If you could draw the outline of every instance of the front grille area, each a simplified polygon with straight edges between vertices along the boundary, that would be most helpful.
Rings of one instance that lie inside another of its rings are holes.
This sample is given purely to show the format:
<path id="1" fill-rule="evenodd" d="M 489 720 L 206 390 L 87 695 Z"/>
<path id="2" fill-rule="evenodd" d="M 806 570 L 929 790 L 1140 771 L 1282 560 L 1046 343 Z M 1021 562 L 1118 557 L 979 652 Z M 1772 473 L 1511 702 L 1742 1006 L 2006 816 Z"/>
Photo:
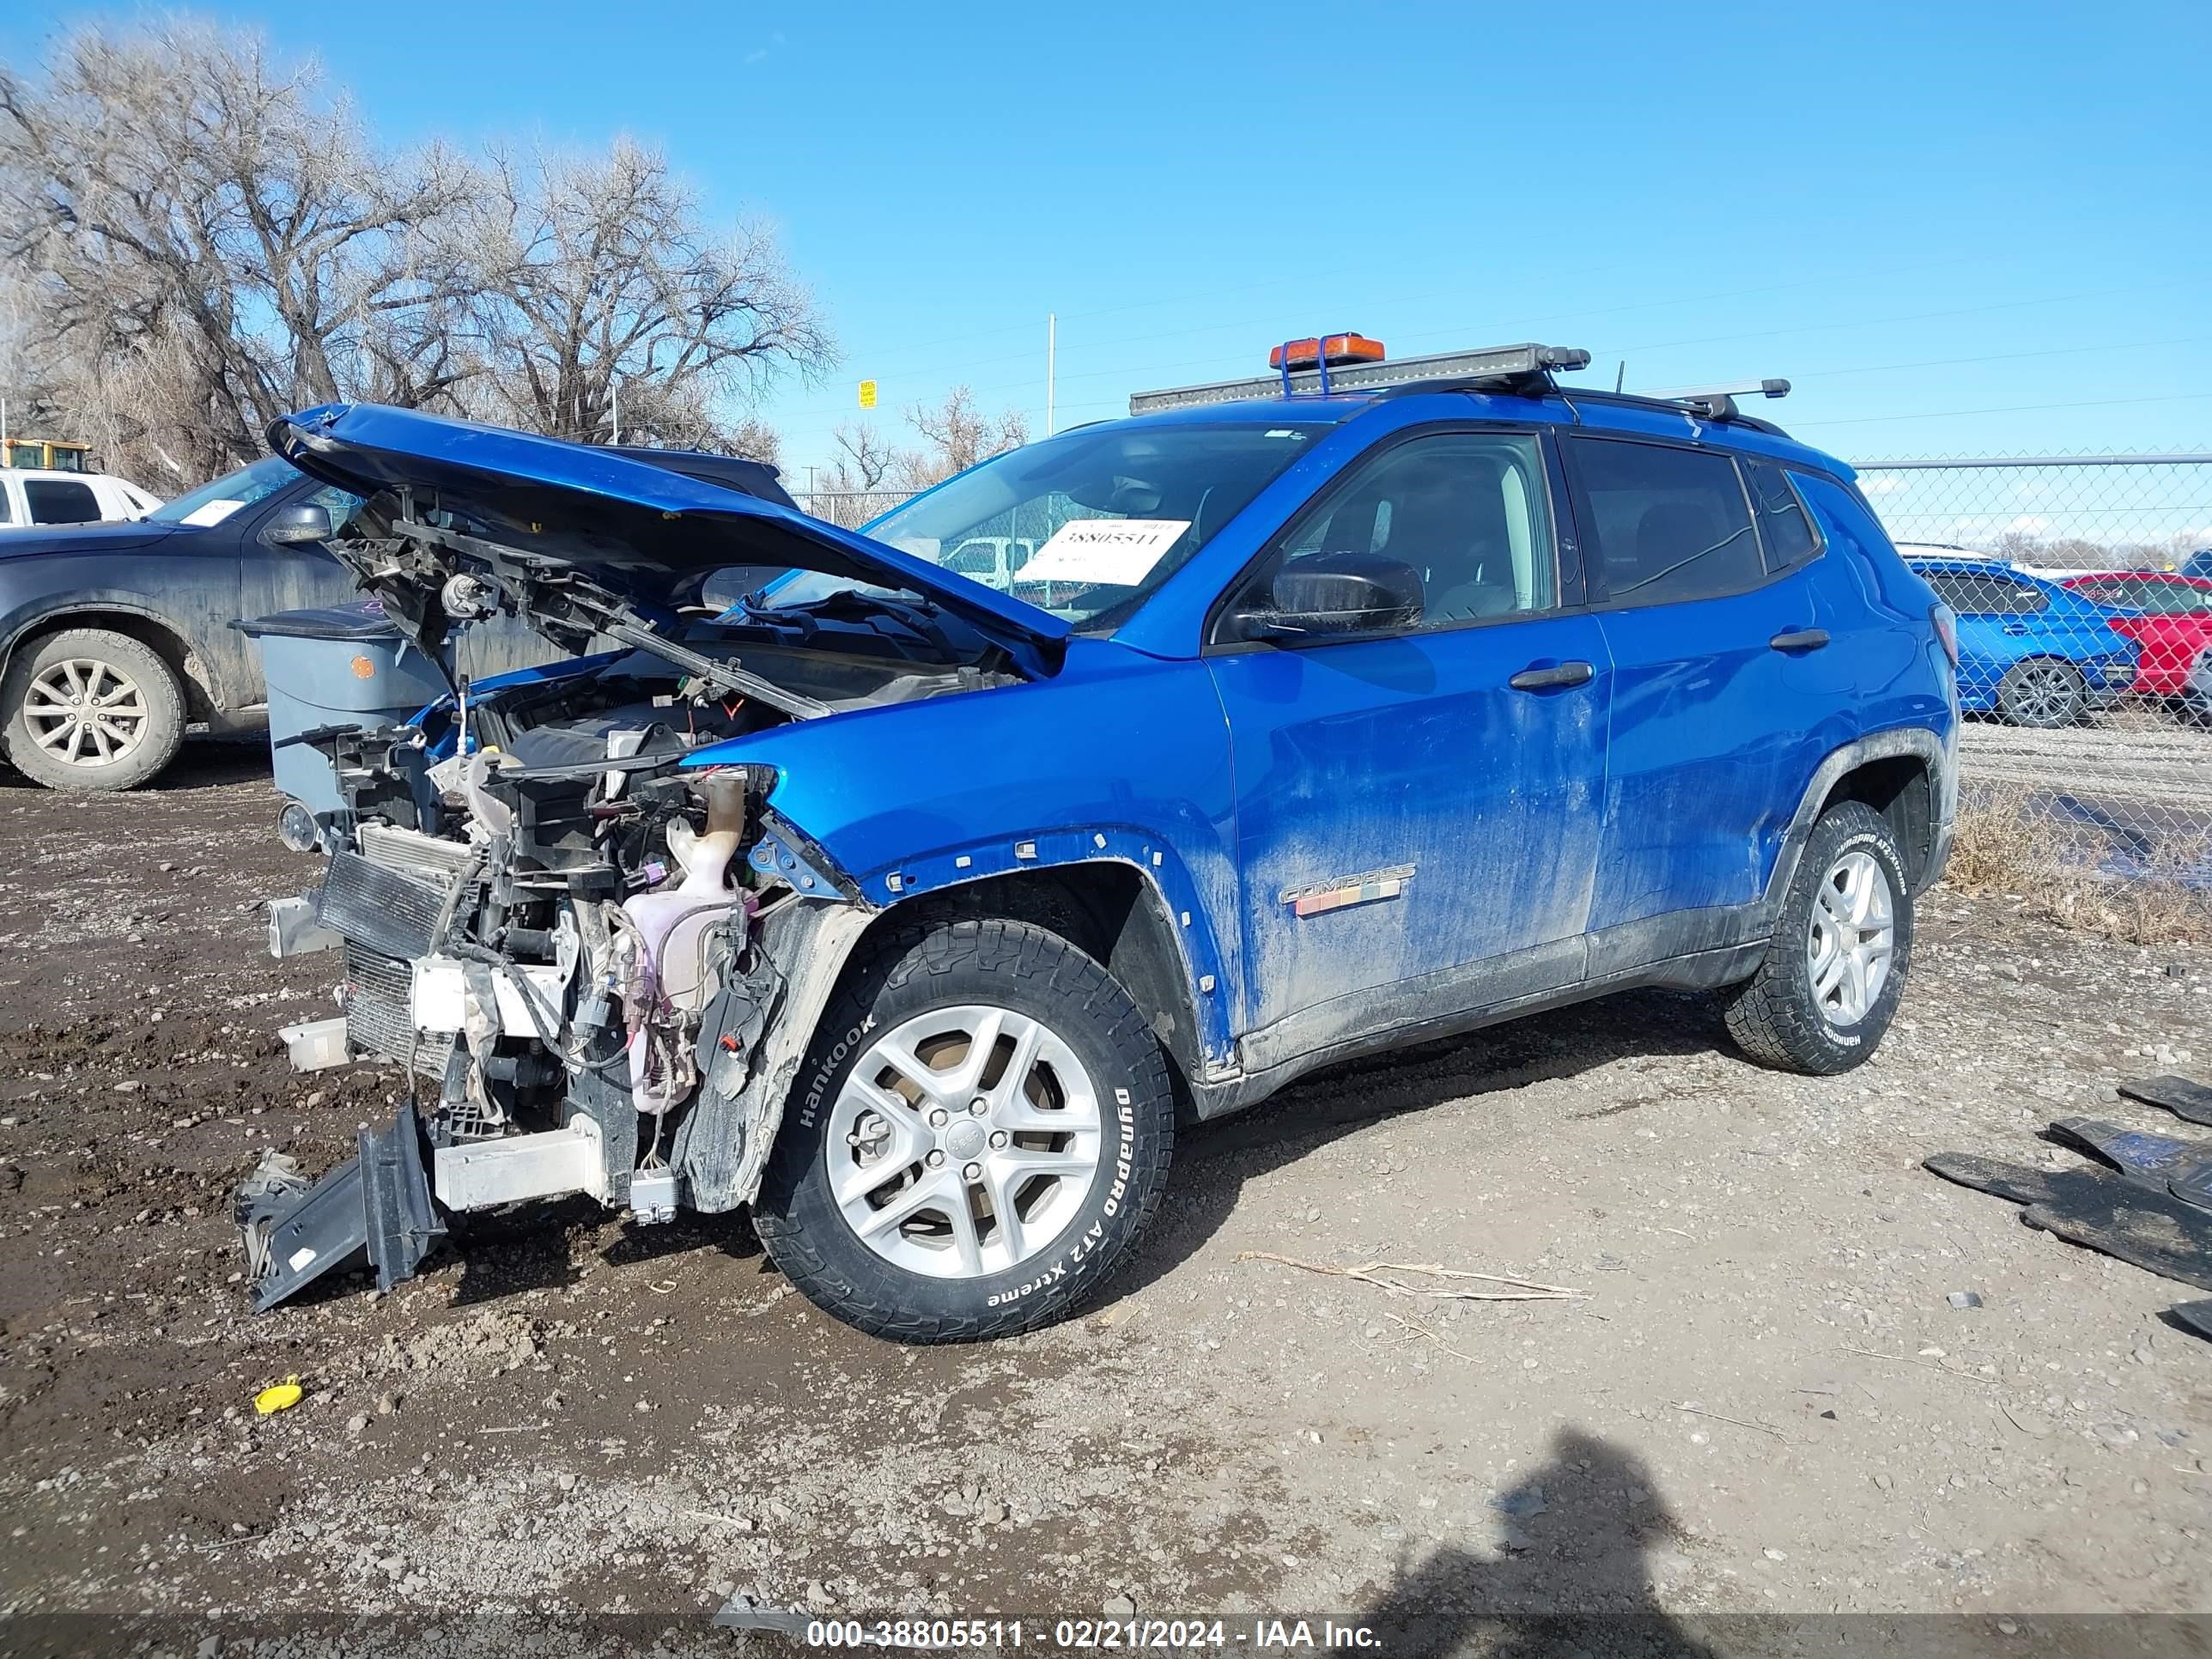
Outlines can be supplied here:
<path id="1" fill-rule="evenodd" d="M 476 863 L 476 850 L 467 843 L 430 836 L 404 828 L 364 823 L 357 831 L 361 855 L 374 865 L 416 877 L 443 890 L 453 878 Z"/>
<path id="2" fill-rule="evenodd" d="M 349 940 L 364 943 L 383 956 L 409 961 L 434 952 L 449 889 L 380 866 L 355 854 L 341 851 L 331 858 L 317 909 L 321 923 Z"/>
<path id="3" fill-rule="evenodd" d="M 344 946 L 348 1037 L 353 1048 L 403 1065 L 411 1062 L 415 1071 L 431 1078 L 442 1078 L 455 1037 L 452 1034 L 416 1033 L 411 1012 L 412 970 L 408 962 L 381 954 L 349 938 Z"/>

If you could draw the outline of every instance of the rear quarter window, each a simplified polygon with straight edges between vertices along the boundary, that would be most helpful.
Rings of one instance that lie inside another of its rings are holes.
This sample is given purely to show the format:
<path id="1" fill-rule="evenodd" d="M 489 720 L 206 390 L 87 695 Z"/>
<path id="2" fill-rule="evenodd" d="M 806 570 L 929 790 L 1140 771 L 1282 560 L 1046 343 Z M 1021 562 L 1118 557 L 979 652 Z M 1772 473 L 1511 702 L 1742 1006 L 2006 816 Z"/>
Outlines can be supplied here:
<path id="1" fill-rule="evenodd" d="M 1808 514 L 1792 485 L 1789 474 L 1779 465 L 1765 461 L 1742 462 L 1744 477 L 1757 522 L 1766 568 L 1774 574 L 1790 569 L 1814 557 L 1820 545 Z"/>
<path id="2" fill-rule="evenodd" d="M 1921 574 L 1940 601 L 1960 616 L 1980 614 L 1982 595 L 1973 578 L 1954 573 L 1923 570 Z"/>

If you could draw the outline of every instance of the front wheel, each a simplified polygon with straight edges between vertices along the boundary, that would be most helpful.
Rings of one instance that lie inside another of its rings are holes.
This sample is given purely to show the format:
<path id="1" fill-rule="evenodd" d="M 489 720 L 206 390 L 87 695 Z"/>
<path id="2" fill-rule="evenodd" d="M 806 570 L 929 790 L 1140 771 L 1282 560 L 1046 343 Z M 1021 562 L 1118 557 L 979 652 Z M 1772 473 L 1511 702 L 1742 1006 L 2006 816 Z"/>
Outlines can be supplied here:
<path id="1" fill-rule="evenodd" d="M 110 629 L 65 629 L 18 651 L 0 688 L 0 752 L 26 776 L 49 788 L 69 793 L 131 790 L 150 780 L 173 760 L 182 741 L 186 717 L 185 694 L 178 677 L 157 653 L 137 639 Z"/>
<path id="2" fill-rule="evenodd" d="M 1065 1317 L 1103 1281 L 1135 1243 L 1160 1200 L 1174 1147 L 1173 1096 L 1159 1042 L 1126 993 L 1091 957 L 1047 930 L 1008 920 L 919 923 L 866 950 L 833 1000 L 796 1082 L 755 1209 L 755 1225 L 775 1265 L 818 1307 L 868 1333 L 916 1343 L 976 1340 L 1034 1328 Z"/>
<path id="3" fill-rule="evenodd" d="M 1749 1057 L 1777 1068 L 1814 1075 L 1832 1075 L 1852 1069 L 1870 1057 L 1893 1020 L 1909 967 L 1913 927 L 1912 898 L 1894 831 L 1882 817 L 1861 802 L 1844 802 L 1828 810 L 1813 830 L 1789 889 L 1765 957 L 1755 976 L 1732 990 L 1724 1012 L 1730 1035 Z"/>

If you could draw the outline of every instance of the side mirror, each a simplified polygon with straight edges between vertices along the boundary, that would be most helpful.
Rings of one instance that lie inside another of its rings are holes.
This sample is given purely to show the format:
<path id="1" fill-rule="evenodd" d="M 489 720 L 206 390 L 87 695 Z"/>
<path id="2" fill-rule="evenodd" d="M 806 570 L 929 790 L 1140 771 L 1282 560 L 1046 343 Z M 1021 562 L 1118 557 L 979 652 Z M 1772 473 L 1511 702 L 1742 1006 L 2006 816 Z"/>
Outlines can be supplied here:
<path id="1" fill-rule="evenodd" d="M 1404 562 L 1370 553 L 1322 552 L 1287 562 L 1274 576 L 1267 607 L 1249 609 L 1240 620 L 1244 638 L 1288 641 L 1391 631 L 1408 628 L 1421 619 L 1425 591 L 1418 571 Z"/>
<path id="2" fill-rule="evenodd" d="M 279 510 L 263 532 L 263 540 L 274 546 L 312 545 L 328 540 L 334 532 L 327 510 L 319 504 L 304 504 Z"/>

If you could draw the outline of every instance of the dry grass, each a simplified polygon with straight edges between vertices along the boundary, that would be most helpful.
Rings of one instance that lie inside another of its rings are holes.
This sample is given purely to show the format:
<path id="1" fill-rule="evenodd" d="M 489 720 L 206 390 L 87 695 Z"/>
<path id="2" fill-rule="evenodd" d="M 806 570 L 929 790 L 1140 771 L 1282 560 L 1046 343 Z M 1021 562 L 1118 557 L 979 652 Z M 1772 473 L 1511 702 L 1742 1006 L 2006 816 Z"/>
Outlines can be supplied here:
<path id="1" fill-rule="evenodd" d="M 1956 840 L 1946 872 L 1946 881 L 1960 892 L 2011 899 L 2038 918 L 2131 944 L 2212 943 L 2212 892 L 2205 887 L 2206 872 L 2212 869 L 2212 830 L 2202 828 L 2160 836 L 2142 871 L 2119 874 L 2101 868 L 2114 850 L 2112 838 L 2094 825 L 2067 820 L 2026 790 L 2012 786 L 1970 783 L 1962 791 Z"/>

